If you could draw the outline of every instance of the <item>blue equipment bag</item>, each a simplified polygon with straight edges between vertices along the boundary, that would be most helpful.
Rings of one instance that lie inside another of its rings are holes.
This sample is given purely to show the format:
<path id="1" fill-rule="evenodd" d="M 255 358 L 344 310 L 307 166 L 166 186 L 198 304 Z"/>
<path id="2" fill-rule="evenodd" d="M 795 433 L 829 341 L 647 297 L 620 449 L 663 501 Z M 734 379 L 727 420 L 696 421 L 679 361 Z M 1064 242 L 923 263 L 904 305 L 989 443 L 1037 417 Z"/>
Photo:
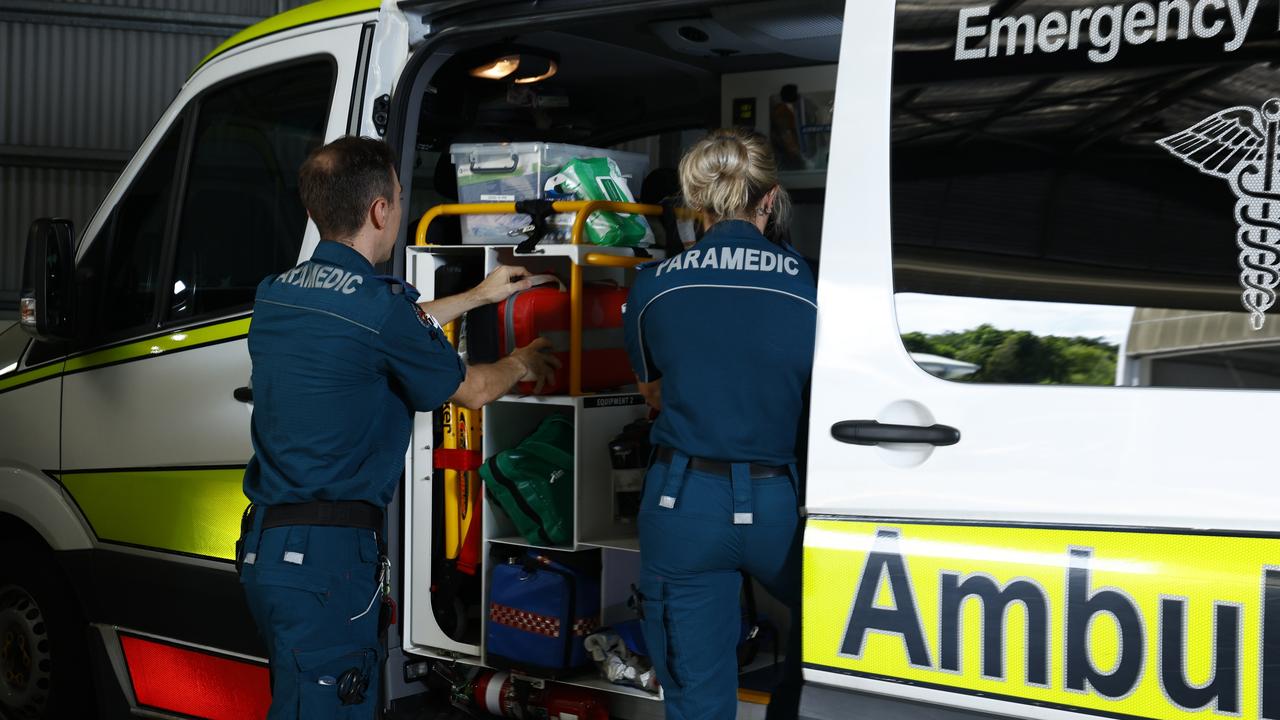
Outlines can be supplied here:
<path id="1" fill-rule="evenodd" d="M 495 563 L 491 575 L 489 616 L 486 625 L 486 655 L 488 664 L 533 676 L 551 678 L 568 674 L 590 664 L 590 658 L 584 647 L 584 638 L 598 629 L 601 601 L 599 575 L 554 559 L 547 552 L 531 550 L 522 555 L 513 552 L 504 562 Z"/>

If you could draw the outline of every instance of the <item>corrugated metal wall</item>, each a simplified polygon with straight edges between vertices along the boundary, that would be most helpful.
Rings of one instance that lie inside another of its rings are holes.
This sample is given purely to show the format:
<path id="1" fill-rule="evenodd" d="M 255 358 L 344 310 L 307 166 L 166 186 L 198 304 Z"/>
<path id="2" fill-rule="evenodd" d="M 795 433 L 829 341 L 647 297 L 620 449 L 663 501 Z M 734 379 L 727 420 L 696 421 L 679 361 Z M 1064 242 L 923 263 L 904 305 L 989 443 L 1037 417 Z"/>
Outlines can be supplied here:
<path id="1" fill-rule="evenodd" d="M 152 125 L 202 57 L 242 26 L 305 2 L 301 0 L 116 0 L 37 2 L 9 0 L 0 5 L 0 316 L 13 313 L 28 226 L 35 217 L 56 215 L 72 219 L 80 231 Z"/>
<path id="2" fill-rule="evenodd" d="M 274 0 L 87 0 L 53 0 L 52 4 L 75 5 L 90 4 L 94 6 L 136 8 L 153 10 L 262 16 L 270 15 L 306 3 Z"/>

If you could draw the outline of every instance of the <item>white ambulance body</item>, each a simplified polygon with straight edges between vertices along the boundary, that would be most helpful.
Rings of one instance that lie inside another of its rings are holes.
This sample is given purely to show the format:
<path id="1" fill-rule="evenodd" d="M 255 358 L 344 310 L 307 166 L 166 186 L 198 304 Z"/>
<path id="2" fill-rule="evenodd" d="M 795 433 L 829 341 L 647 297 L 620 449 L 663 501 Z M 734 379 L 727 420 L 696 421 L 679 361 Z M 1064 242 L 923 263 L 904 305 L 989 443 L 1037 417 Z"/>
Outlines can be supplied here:
<path id="1" fill-rule="evenodd" d="M 803 620 L 804 718 L 1180 718 L 1220 716 L 1280 720 L 1280 491 L 1270 475 L 1278 357 L 1250 355 L 1249 373 L 1203 387 L 1086 387 L 1065 363 L 1088 353 L 1024 335 L 1003 337 L 982 363 L 956 349 L 967 373 L 948 381 L 920 369 L 903 337 L 916 316 L 936 341 L 981 325 L 1053 316 L 1067 334 L 1091 336 L 1090 313 L 1137 307 L 1221 313 L 1251 333 L 1270 333 L 1280 270 L 1279 72 L 1272 67 L 1276 7 L 1253 0 L 1154 0 L 1105 5 L 1076 0 L 924 1 L 423 3 L 331 0 L 278 16 L 232 39 L 197 68 L 76 241 L 67 223 L 38 222 L 29 248 L 24 316 L 40 341 L 13 325 L 0 333 L 0 629 L 0 717 L 109 716 L 254 717 L 265 710 L 266 662 L 232 567 L 252 400 L 246 339 L 256 281 L 308 257 L 319 239 L 296 198 L 296 167 L 312 146 L 351 133 L 385 138 L 398 150 L 407 208 L 401 251 L 387 269 L 431 292 L 437 252 L 413 248 L 412 224 L 432 205 L 451 199 L 449 143 L 544 139 L 649 152 L 652 167 L 673 167 L 686 145 L 711 125 L 743 124 L 773 135 L 797 207 L 793 242 L 819 261 L 819 327 L 809 424 Z M 480 667 L 484 647 L 444 634 L 430 603 L 430 416 L 419 418 L 391 531 L 403 617 L 388 633 L 387 700 L 420 693 L 423 662 L 440 658 Z M 508 399 L 486 416 L 485 454 L 517 436 L 501 425 L 562 411 L 612 430 L 642 411 L 624 403 L 605 411 L 578 398 Z M 577 547 L 601 549 L 608 586 L 627 587 L 639 567 L 634 537 L 607 537 L 581 499 Z M 556 59 L 558 78 L 500 88 L 466 72 L 507 52 Z M 617 718 L 661 717 L 657 701 L 585 676 L 572 681 L 608 696 Z M 520 544 L 487 506 L 486 545 Z M 514 257 L 482 248 L 473 250 L 489 264 Z M 743 703 L 740 717 L 762 717 L 762 705 Z"/>

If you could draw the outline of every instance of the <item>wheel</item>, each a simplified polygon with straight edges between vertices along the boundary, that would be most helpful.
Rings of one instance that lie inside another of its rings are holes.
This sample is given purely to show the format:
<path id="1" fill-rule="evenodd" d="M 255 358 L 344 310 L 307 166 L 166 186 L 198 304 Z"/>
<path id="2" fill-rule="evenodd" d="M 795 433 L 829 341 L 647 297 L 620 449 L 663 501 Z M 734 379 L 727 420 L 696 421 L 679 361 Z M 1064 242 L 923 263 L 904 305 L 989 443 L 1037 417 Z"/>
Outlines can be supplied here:
<path id="1" fill-rule="evenodd" d="M 7 720 L 67 720 L 93 717 L 91 704 L 92 684 L 85 644 L 85 624 L 73 595 L 49 551 L 23 543 L 0 542 L 0 626 L 0 718 Z"/>

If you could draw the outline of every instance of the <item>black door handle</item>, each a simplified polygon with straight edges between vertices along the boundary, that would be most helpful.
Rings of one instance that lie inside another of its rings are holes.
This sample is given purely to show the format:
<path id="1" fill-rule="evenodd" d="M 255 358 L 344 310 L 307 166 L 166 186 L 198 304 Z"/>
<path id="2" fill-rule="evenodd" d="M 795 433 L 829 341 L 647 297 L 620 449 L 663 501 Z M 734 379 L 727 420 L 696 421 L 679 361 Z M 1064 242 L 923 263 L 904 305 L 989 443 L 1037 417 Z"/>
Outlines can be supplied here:
<path id="1" fill-rule="evenodd" d="M 234 388 L 233 395 L 234 399 L 243 403 L 253 403 L 253 391 L 251 387 L 245 386 Z"/>
<path id="2" fill-rule="evenodd" d="M 938 446 L 947 446 L 957 444 L 960 439 L 960 432 L 956 428 L 939 424 L 924 426 L 889 424 L 883 424 L 873 420 L 854 420 L 839 422 L 833 425 L 831 431 L 833 437 L 842 442 L 860 445 L 877 445 L 881 443 L 917 443 Z"/>

